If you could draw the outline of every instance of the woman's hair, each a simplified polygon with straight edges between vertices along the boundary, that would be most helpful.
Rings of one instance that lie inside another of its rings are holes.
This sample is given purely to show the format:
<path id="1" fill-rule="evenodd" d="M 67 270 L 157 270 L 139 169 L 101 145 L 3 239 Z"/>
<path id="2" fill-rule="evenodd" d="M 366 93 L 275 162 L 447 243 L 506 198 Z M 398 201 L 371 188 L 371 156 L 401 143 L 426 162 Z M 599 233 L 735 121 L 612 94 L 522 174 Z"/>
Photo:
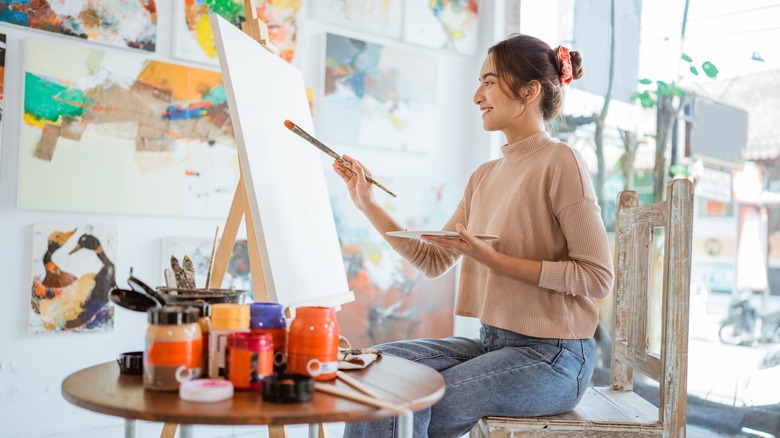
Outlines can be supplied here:
<path id="1" fill-rule="evenodd" d="M 520 93 L 522 87 L 534 81 L 538 81 L 541 85 L 541 106 L 544 120 L 549 120 L 554 118 L 559 114 L 563 99 L 561 81 L 562 69 L 561 50 L 552 50 L 548 44 L 537 38 L 528 35 L 518 34 L 513 34 L 508 38 L 491 47 L 488 52 L 492 57 L 492 62 L 499 80 L 499 85 L 504 93 L 520 101 L 524 101 L 524 97 Z M 578 79 L 583 76 L 582 57 L 578 51 L 570 51 L 573 79 Z"/>

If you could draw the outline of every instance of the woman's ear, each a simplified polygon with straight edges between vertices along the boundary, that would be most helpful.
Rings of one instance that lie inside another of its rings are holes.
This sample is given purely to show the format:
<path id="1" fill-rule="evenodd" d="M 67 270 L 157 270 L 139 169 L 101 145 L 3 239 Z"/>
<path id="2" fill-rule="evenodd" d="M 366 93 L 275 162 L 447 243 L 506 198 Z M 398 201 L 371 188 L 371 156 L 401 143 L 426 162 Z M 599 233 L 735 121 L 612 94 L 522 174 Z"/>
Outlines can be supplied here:
<path id="1" fill-rule="evenodd" d="M 527 104 L 535 100 L 540 96 L 541 92 L 541 83 L 535 80 L 523 86 L 521 90 L 521 95 L 525 104 Z"/>

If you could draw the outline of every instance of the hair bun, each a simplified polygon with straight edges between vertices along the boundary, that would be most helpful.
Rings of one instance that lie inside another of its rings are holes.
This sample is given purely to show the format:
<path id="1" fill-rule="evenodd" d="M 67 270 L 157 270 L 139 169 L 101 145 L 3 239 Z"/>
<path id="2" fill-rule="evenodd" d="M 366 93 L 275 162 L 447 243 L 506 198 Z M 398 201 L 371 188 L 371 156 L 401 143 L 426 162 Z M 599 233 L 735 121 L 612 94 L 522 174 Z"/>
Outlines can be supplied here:
<path id="1" fill-rule="evenodd" d="M 582 66 L 582 57 L 579 51 L 571 51 L 570 55 L 572 67 L 572 75 L 574 80 L 580 79 L 584 74 L 584 70 Z"/>

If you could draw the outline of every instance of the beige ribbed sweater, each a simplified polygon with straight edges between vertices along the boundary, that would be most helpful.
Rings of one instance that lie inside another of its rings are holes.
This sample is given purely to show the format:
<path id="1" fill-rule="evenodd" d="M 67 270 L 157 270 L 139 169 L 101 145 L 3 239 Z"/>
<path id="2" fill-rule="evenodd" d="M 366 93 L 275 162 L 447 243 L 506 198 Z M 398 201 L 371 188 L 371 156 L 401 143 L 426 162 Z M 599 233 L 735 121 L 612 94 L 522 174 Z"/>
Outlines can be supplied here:
<path id="1" fill-rule="evenodd" d="M 593 337 L 598 321 L 598 306 L 593 298 L 603 298 L 610 292 L 613 280 L 613 268 L 609 245 L 589 173 L 582 157 L 567 145 L 551 138 L 544 130 L 519 142 L 502 146 L 503 158 L 484 163 L 471 175 L 461 202 L 443 230 L 455 231 L 455 223 L 461 222 L 472 233 L 494 234 L 500 236 L 493 244 L 497 252 L 514 257 L 542 261 L 541 277 L 538 285 L 528 283 L 489 268 L 467 257 L 463 259 L 455 311 L 457 315 L 479 318 L 483 323 L 534 337 L 572 339 Z M 429 277 L 440 276 L 454 265 L 460 257 L 450 251 L 426 242 L 405 239 L 394 248 Z"/>

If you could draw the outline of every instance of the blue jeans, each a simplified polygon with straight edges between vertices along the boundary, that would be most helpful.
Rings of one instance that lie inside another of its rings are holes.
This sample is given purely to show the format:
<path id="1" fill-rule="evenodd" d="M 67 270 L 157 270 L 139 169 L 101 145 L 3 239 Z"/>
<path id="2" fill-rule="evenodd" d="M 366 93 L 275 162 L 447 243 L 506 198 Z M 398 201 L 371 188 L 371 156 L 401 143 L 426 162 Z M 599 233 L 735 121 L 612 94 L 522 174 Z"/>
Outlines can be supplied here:
<path id="1" fill-rule="evenodd" d="M 444 397 L 431 407 L 414 412 L 414 437 L 430 437 L 435 438 L 458 437 L 466 433 L 484 416 L 503 416 L 528 417 L 559 414 L 572 410 L 580 400 L 592 376 L 595 359 L 595 342 L 592 338 L 571 340 L 535 338 L 483 324 L 479 340 L 456 337 L 441 339 L 422 339 L 389 343 L 378 346 L 385 354 L 400 357 L 429 366 L 442 374 L 446 384 Z M 395 437 L 398 430 L 397 417 L 378 421 L 345 424 L 344 437 Z"/>

